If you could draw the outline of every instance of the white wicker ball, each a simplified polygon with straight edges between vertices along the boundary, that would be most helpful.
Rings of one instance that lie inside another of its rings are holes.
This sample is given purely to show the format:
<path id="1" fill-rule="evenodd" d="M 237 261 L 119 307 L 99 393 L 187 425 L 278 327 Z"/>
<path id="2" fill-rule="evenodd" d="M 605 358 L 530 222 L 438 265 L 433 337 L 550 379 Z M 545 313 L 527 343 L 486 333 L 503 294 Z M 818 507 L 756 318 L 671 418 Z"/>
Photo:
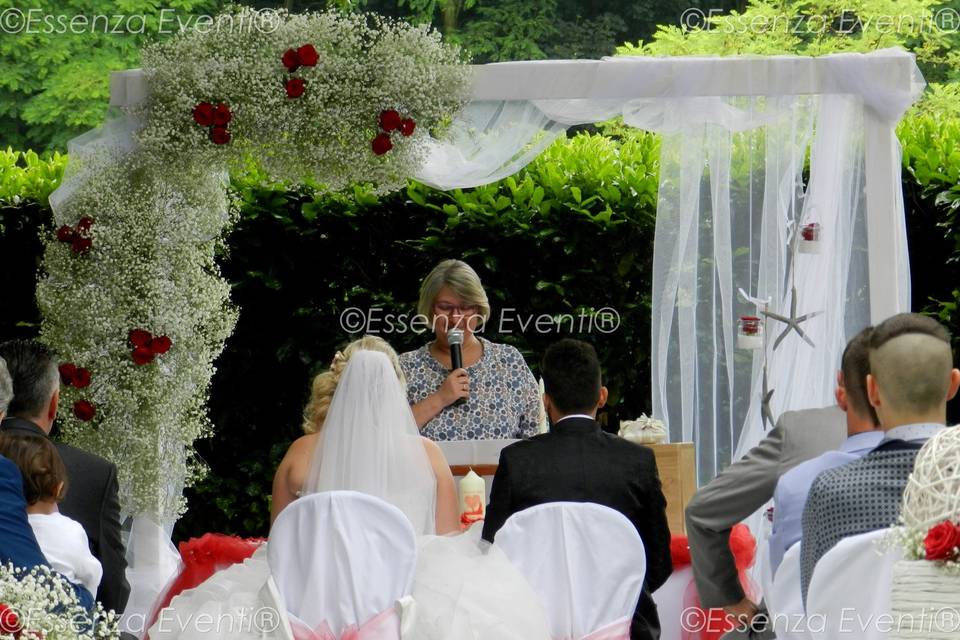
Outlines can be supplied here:
<path id="1" fill-rule="evenodd" d="M 902 513 L 903 524 L 914 530 L 925 530 L 941 521 L 960 519 L 960 427 L 948 427 L 926 442 L 917 455 L 913 472 L 910 476 L 903 496 Z"/>

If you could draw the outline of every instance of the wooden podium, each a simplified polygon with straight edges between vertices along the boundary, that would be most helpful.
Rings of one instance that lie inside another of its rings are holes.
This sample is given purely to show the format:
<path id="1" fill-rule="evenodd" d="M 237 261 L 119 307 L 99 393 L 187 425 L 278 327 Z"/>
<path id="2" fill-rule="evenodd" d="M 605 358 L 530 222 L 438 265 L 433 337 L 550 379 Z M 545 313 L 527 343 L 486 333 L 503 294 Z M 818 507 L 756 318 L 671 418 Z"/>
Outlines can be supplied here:
<path id="1" fill-rule="evenodd" d="M 685 535 L 684 509 L 697 489 L 694 448 L 691 442 L 645 445 L 652 449 L 655 455 L 664 496 L 667 502 L 667 516 L 671 534 Z"/>

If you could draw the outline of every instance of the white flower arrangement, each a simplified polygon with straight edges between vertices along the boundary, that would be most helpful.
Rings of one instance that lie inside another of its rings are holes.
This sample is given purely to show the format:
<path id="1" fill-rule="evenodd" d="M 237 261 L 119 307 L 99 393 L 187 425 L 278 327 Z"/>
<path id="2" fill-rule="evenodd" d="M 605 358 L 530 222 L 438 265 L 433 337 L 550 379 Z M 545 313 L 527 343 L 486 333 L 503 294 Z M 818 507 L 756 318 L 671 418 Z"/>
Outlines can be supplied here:
<path id="1" fill-rule="evenodd" d="M 92 613 L 83 608 L 73 590 L 63 577 L 54 573 L 47 567 L 39 566 L 30 570 L 16 569 L 11 565 L 0 565 L 0 640 L 105 640 L 120 637 L 117 628 L 118 618 L 114 612 L 105 612 L 99 602 Z"/>
<path id="2" fill-rule="evenodd" d="M 655 444 L 665 442 L 667 435 L 666 429 L 663 422 L 657 419 L 650 417 L 645 414 L 641 414 L 641 416 L 634 420 L 622 421 L 619 432 L 620 436 L 631 441 L 642 444 Z"/>
<path id="3" fill-rule="evenodd" d="M 185 509 L 183 490 L 204 472 L 192 449 L 195 440 L 211 432 L 206 406 L 215 361 L 236 323 L 237 311 L 229 302 L 230 285 L 220 277 L 215 255 L 231 225 L 227 195 L 227 170 L 254 166 L 268 179 L 336 191 L 364 182 L 380 193 L 403 187 L 425 155 L 430 133 L 443 128 L 465 101 L 470 79 L 457 49 L 444 44 L 434 30 L 373 16 L 335 13 L 269 14 L 272 23 L 263 25 L 263 12 L 235 7 L 215 22 L 228 28 L 187 31 L 142 52 L 149 96 L 72 152 L 66 180 L 51 200 L 56 228 L 46 239 L 43 275 L 36 292 L 43 319 L 40 337 L 61 357 L 61 428 L 66 441 L 107 458 L 118 465 L 122 514 L 144 515 L 170 526 Z"/>
<path id="4" fill-rule="evenodd" d="M 359 183 L 369 183 L 380 193 L 402 188 L 425 157 L 427 134 L 446 123 L 464 104 L 469 88 L 468 68 L 461 62 L 459 50 L 442 42 L 439 34 L 426 25 L 416 26 L 370 14 L 317 13 L 291 14 L 281 11 L 268 14 L 276 23 L 257 25 L 268 18 L 247 6 L 220 17 L 223 29 L 187 32 L 143 50 L 142 61 L 149 89 L 148 100 L 135 113 L 145 124 L 137 135 L 143 146 L 178 164 L 184 158 L 211 166 L 242 166 L 246 158 L 253 158 L 272 180 L 290 183 L 313 182 L 334 191 Z M 381 128 L 381 113 L 394 111 L 412 126 L 408 129 L 393 125 Z M 391 148 L 379 155 L 373 151 L 377 139 Z M 209 112 L 195 119 L 195 109 L 205 102 Z M 223 105 L 218 116 L 211 116 L 208 108 Z"/>

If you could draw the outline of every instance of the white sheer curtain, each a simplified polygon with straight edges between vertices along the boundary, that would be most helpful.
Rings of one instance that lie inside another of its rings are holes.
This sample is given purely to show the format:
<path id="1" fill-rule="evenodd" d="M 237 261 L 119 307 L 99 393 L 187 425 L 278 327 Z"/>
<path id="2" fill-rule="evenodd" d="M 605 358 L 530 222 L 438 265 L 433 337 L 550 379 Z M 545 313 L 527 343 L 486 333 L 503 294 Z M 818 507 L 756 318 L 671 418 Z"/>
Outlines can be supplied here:
<path id="1" fill-rule="evenodd" d="M 812 58 L 781 56 L 766 58 L 613 58 L 600 61 L 515 62 L 477 68 L 473 99 L 443 141 L 435 141 L 431 159 L 417 178 L 440 189 L 474 187 L 500 179 L 522 167 L 569 126 L 622 116 L 627 124 L 663 134 L 655 247 L 652 322 L 652 389 L 654 414 L 668 423 L 671 439 L 696 442 L 699 481 L 705 482 L 765 435 L 761 415 L 762 371 L 766 359 L 772 413 L 831 404 L 835 373 L 846 339 L 865 325 L 909 308 L 909 278 L 900 179 L 899 149 L 893 131 L 898 120 L 923 89 L 923 81 L 911 55 L 897 49 L 865 54 L 844 54 Z M 769 310 L 789 316 L 793 288 L 797 296 L 797 314 L 824 312 L 800 325 L 816 346 L 812 347 L 790 332 L 775 351 L 771 347 L 785 325 L 768 320 L 766 350 L 747 351 L 735 349 L 737 317 L 757 314 L 757 307 L 738 296 L 738 290 L 769 302 Z M 818 222 L 822 229 L 821 253 L 791 255 L 792 238 L 799 225 Z"/>

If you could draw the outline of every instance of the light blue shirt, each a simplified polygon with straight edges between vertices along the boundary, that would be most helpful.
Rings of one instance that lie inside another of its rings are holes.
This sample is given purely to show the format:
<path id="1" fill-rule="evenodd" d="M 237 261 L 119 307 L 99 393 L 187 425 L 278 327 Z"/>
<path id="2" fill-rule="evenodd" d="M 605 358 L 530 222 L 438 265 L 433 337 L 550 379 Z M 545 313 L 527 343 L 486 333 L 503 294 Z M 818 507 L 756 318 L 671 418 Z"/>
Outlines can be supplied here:
<path id="1" fill-rule="evenodd" d="M 883 431 L 872 431 L 849 436 L 838 451 L 830 451 L 800 464 L 783 475 L 779 480 L 774 493 L 774 515 L 772 532 L 769 539 L 770 551 L 771 574 L 775 573 L 786 551 L 802 537 L 802 516 L 809 491 L 814 481 L 821 472 L 844 465 L 860 458 L 878 445 L 884 437 Z"/>
<path id="2" fill-rule="evenodd" d="M 940 431 L 946 427 L 942 424 L 936 423 L 916 423 L 899 426 L 891 429 L 883 434 L 883 442 L 894 440 L 911 441 L 925 441 L 933 437 Z"/>

